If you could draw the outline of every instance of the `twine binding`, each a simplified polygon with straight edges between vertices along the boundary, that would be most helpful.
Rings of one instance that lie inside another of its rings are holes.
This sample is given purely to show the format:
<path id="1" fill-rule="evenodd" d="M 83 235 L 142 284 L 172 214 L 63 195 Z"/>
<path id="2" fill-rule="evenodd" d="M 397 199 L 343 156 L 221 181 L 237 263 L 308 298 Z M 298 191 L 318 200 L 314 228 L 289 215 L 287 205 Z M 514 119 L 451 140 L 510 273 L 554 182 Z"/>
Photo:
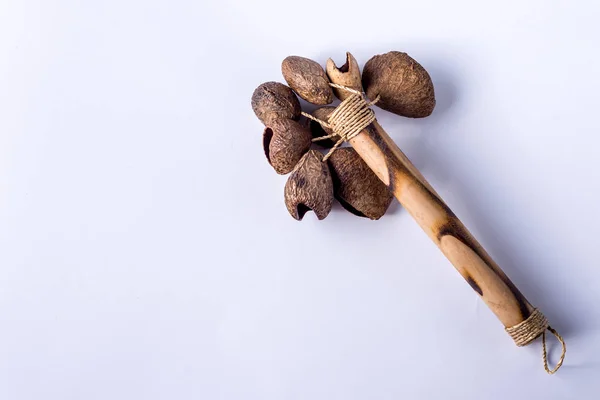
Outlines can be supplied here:
<path id="1" fill-rule="evenodd" d="M 566 345 L 563 338 L 559 335 L 557 331 L 550 327 L 547 319 L 538 309 L 534 309 L 527 319 L 512 327 L 505 328 L 506 332 L 512 337 L 516 345 L 520 347 L 527 345 L 541 335 L 542 337 L 542 357 L 545 371 L 549 374 L 554 374 L 562 366 L 566 352 Z M 555 367 L 551 370 L 548 364 L 547 348 L 546 343 L 546 330 L 550 331 L 557 339 L 561 343 L 562 349 L 561 355 Z"/>
<path id="2" fill-rule="evenodd" d="M 339 135 L 340 138 L 331 149 L 323 158 L 325 162 L 331 155 L 343 142 L 351 139 L 356 136 L 376 119 L 374 112 L 370 107 L 379 100 L 379 95 L 374 101 L 368 102 L 363 92 L 341 85 L 330 83 L 331 87 L 346 91 L 351 94 L 338 105 L 326 121 L 321 120 L 303 111 L 302 115 L 320 124 L 324 127 L 329 128 L 334 132 L 330 135 L 314 138 L 312 142 L 329 139 Z"/>

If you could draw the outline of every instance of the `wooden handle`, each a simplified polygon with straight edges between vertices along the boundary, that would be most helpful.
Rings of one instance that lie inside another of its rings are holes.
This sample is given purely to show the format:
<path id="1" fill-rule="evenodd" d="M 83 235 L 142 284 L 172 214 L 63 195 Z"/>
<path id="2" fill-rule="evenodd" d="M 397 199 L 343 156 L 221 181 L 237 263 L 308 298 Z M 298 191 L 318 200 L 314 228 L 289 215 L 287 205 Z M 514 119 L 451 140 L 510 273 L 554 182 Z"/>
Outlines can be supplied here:
<path id="1" fill-rule="evenodd" d="M 375 173 L 389 188 L 397 199 L 441 250 L 463 277 L 496 315 L 505 327 L 512 327 L 528 318 L 534 308 L 530 304 L 444 202 L 416 168 L 391 139 L 376 120 L 349 142 Z"/>

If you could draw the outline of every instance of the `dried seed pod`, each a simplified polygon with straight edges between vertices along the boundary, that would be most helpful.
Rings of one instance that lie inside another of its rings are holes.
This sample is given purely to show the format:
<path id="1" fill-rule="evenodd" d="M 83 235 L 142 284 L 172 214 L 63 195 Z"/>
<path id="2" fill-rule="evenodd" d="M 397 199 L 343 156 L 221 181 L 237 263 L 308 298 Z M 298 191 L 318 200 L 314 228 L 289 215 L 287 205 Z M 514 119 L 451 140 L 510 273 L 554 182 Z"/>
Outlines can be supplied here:
<path id="1" fill-rule="evenodd" d="M 289 56 L 282 61 L 282 73 L 287 83 L 300 97 L 309 102 L 318 105 L 323 105 L 330 104 L 333 100 L 333 93 L 326 74 L 322 67 L 314 61 L 307 58 L 296 56 Z"/>
<path id="2" fill-rule="evenodd" d="M 334 195 L 344 208 L 356 215 L 376 220 L 383 216 L 391 203 L 393 196 L 391 192 L 379 179 L 361 158 L 353 148 L 341 148 L 333 152 L 327 161 L 330 167 L 334 188 Z"/>
<path id="3" fill-rule="evenodd" d="M 287 119 L 280 119 L 271 122 L 265 129 L 263 135 L 263 145 L 266 157 L 269 162 L 278 174 L 286 174 L 292 171 L 301 158 L 310 148 L 312 141 L 312 136 L 310 131 L 298 122 Z"/>
<path id="4" fill-rule="evenodd" d="M 372 57 L 365 65 L 363 72 L 363 85 L 369 99 L 373 100 L 379 95 L 380 99 L 376 105 L 383 109 L 402 116 L 417 118 L 429 116 L 433 111 L 435 104 L 434 88 L 430 77 L 426 70 L 417 62 L 405 53 L 393 51 L 388 53 Z"/>
<path id="5" fill-rule="evenodd" d="M 315 150 L 311 150 L 303 156 L 303 157 L 292 172 L 286 183 L 284 193 L 286 206 L 292 217 L 298 220 L 302 220 L 306 212 L 312 210 L 316 215 L 319 220 L 324 219 L 329 213 L 332 207 L 333 199 L 333 184 L 329 169 L 326 163 L 322 161 L 323 157 L 321 153 Z"/>
<path id="6" fill-rule="evenodd" d="M 346 52 L 346 60 L 345 64 L 338 68 L 335 63 L 331 58 L 327 61 L 326 70 L 327 75 L 330 81 L 362 92 L 363 91 L 361 79 L 361 74 L 359 66 L 356 60 L 350 52 Z M 334 88 L 332 89 L 337 98 L 343 101 L 352 94 L 345 90 Z"/>
<path id="7" fill-rule="evenodd" d="M 308 125 L 312 133 L 312 137 L 316 138 L 329 135 L 334 132 L 329 128 L 323 127 L 319 122 L 308 119 Z M 311 115 L 320 120 L 327 122 L 329 117 L 336 107 L 330 106 L 326 106 L 318 108 Z M 327 139 L 316 141 L 314 143 L 321 146 L 330 148 L 341 138 L 337 135 L 329 139 Z"/>
<path id="8" fill-rule="evenodd" d="M 297 97 L 289 87 L 277 82 L 266 82 L 257 87 L 252 96 L 251 104 L 256 116 L 266 125 L 277 119 L 287 119 L 298 120 L 301 113 L 301 107 Z"/>

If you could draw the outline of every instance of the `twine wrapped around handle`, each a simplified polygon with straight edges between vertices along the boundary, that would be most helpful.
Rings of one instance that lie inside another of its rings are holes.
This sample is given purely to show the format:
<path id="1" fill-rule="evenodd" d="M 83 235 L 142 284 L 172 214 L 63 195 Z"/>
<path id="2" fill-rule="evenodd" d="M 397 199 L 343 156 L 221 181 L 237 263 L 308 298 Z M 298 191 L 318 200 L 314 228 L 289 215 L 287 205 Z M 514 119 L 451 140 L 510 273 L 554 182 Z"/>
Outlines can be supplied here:
<path id="1" fill-rule="evenodd" d="M 564 339 L 559 335 L 557 331 L 550 327 L 547 318 L 537 309 L 535 309 L 528 318 L 522 322 L 514 326 L 505 329 L 508 334 L 512 337 L 516 345 L 520 347 L 527 345 L 540 336 L 542 336 L 542 356 L 545 370 L 549 374 L 554 374 L 562 366 L 566 352 L 566 345 Z M 550 369 L 547 358 L 546 335 L 546 330 L 550 331 L 562 345 L 562 351 L 559 360 L 554 368 Z"/>
<path id="2" fill-rule="evenodd" d="M 324 157 L 322 161 L 326 161 L 337 148 L 345 141 L 347 141 L 358 135 L 364 129 L 376 120 L 374 112 L 370 107 L 379 100 L 379 96 L 373 101 L 367 103 L 364 93 L 341 85 L 331 83 L 329 85 L 338 89 L 347 91 L 352 94 L 338 105 L 326 121 L 321 120 L 307 113 L 301 112 L 304 116 L 319 123 L 324 127 L 332 129 L 334 133 L 330 135 L 319 137 L 312 140 L 317 141 L 329 139 L 336 136 L 341 137 Z"/>
<path id="3" fill-rule="evenodd" d="M 370 107 L 379 100 L 379 96 L 372 101 L 368 102 L 363 92 L 330 82 L 332 87 L 352 93 L 338 105 L 326 121 L 320 120 L 307 113 L 301 112 L 306 117 L 333 131 L 330 135 L 314 138 L 313 141 L 325 140 L 338 136 L 341 137 L 324 157 L 324 162 L 344 141 L 348 141 L 363 132 L 363 130 L 376 121 L 374 112 Z M 542 357 L 545 371 L 549 374 L 553 374 L 562 366 L 566 352 L 566 345 L 564 340 L 549 324 L 546 317 L 535 307 L 527 319 L 513 326 L 505 328 L 506 332 L 512 337 L 516 345 L 521 347 L 527 345 L 542 335 Z M 549 368 L 546 341 L 546 330 L 552 333 L 562 345 L 561 355 L 554 369 Z M 467 279 L 471 285 L 475 282 L 471 281 Z M 482 290 L 476 285 L 480 292 Z"/>

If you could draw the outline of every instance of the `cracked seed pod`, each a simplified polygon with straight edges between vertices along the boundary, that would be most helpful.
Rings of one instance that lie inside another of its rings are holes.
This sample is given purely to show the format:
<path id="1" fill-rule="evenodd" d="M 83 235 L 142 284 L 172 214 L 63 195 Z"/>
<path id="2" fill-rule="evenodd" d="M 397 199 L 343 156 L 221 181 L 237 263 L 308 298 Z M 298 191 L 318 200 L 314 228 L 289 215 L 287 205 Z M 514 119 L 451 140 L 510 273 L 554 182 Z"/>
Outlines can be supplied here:
<path id="1" fill-rule="evenodd" d="M 287 86 L 277 82 L 266 82 L 257 87 L 253 93 L 251 102 L 253 110 L 262 123 L 266 125 L 277 119 L 287 119 L 298 120 L 301 113 L 301 106 L 296 96 L 291 89 Z"/>
<path id="2" fill-rule="evenodd" d="M 391 203 L 393 196 L 391 192 L 379 179 L 361 158 L 354 149 L 349 147 L 338 149 L 330 155 L 327 161 L 330 167 L 334 188 L 334 196 L 341 204 L 345 209 L 358 216 L 365 217 L 376 220 L 383 216 Z"/>
<path id="3" fill-rule="evenodd" d="M 306 212 L 312 210 L 316 215 L 319 220 L 324 219 L 329 213 L 332 207 L 333 199 L 333 184 L 329 169 L 326 163 L 322 161 L 323 156 L 319 151 L 311 150 L 303 156 L 287 180 L 284 191 L 285 203 L 290 214 L 297 220 L 302 220 Z"/>
<path id="4" fill-rule="evenodd" d="M 287 119 L 280 119 L 272 122 L 266 126 L 263 135 L 263 146 L 267 159 L 278 174 L 286 174 L 292 171 L 301 158 L 310 148 L 312 141 L 312 136 L 310 131 L 298 122 Z"/>
<path id="5" fill-rule="evenodd" d="M 417 62 L 405 53 L 393 51 L 385 54 L 373 56 L 365 65 L 363 72 L 363 85 L 368 98 L 374 100 L 379 94 L 380 100 L 375 104 L 380 108 L 402 116 L 416 118 L 429 116 L 433 111 L 435 104 L 434 88 L 430 77 L 426 70 Z"/>
<path id="6" fill-rule="evenodd" d="M 310 59 L 297 56 L 289 56 L 282 61 L 282 73 L 287 83 L 300 97 L 309 102 L 318 105 L 323 105 L 330 104 L 333 100 L 333 92 L 326 74 L 321 65 Z"/>
<path id="7" fill-rule="evenodd" d="M 329 128 L 324 127 L 319 123 L 315 121 L 308 119 L 308 126 L 312 133 L 312 137 L 316 138 L 329 135 L 334 132 Z M 329 117 L 336 107 L 330 106 L 326 106 L 318 108 L 311 115 L 323 121 L 327 122 Z M 337 135 L 330 139 L 320 140 L 313 143 L 325 147 L 330 148 L 341 138 Z"/>

